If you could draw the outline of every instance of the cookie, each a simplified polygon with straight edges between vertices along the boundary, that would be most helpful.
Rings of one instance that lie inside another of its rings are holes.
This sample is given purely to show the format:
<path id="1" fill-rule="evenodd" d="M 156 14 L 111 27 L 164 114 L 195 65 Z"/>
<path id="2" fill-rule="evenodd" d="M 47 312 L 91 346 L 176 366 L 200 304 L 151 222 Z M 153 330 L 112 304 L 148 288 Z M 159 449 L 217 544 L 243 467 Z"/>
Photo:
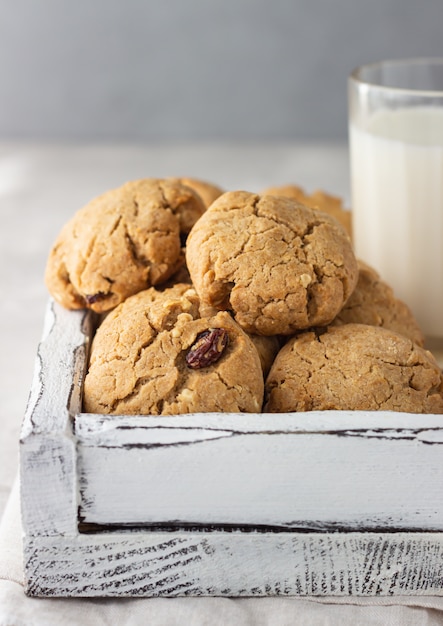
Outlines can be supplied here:
<path id="1" fill-rule="evenodd" d="M 349 298 L 357 282 L 358 268 L 349 239 L 341 226 L 330 216 L 283 197 L 265 196 L 240 191 L 225 193 L 215 201 L 196 223 L 187 238 L 186 261 L 193 284 L 203 304 L 232 311 L 236 321 L 247 332 L 264 335 L 290 334 L 313 325 L 326 325 L 333 320 Z"/>
<path id="2" fill-rule="evenodd" d="M 182 178 L 172 179 L 177 181 L 184 185 L 189 187 L 195 191 L 201 198 L 206 208 L 207 208 L 220 196 L 224 193 L 223 189 L 216 185 L 199 179 L 183 177 Z"/>
<path id="3" fill-rule="evenodd" d="M 199 196 L 189 188 L 176 182 L 157 179 L 146 179 L 130 182 L 117 189 L 109 191 L 95 199 L 78 212 L 62 230 L 50 253 L 46 268 L 45 279 L 49 292 L 61 304 L 69 309 L 90 308 L 99 313 L 113 308 L 129 296 L 149 287 L 166 281 L 184 262 L 182 247 L 183 240 L 205 208 Z"/>
<path id="4" fill-rule="evenodd" d="M 290 184 L 286 185 L 269 187 L 265 189 L 261 192 L 261 195 L 270 195 L 282 197 L 285 197 L 296 200 L 299 202 L 303 203 L 307 196 L 303 188 L 294 184 Z"/>
<path id="5" fill-rule="evenodd" d="M 344 208 L 341 198 L 327 193 L 321 190 L 318 190 L 309 195 L 301 187 L 294 185 L 286 185 L 278 187 L 270 187 L 262 193 L 269 195 L 273 195 L 287 197 L 296 200 L 305 205 L 325 212 L 337 219 L 346 231 L 351 239 L 352 235 L 352 213 Z"/>
<path id="6" fill-rule="evenodd" d="M 263 376 L 266 377 L 271 369 L 273 362 L 281 347 L 281 342 L 280 337 L 274 335 L 268 336 L 248 334 L 253 343 L 258 353 L 263 371 Z"/>
<path id="7" fill-rule="evenodd" d="M 260 412 L 263 398 L 263 375 L 257 351 L 249 338 L 225 311 L 209 318 L 199 318 L 199 300 L 194 290 L 185 284 L 161 291 L 151 288 L 129 298 L 110 313 L 98 329 L 92 342 L 90 363 L 84 386 L 84 410 L 93 413 L 169 415 L 198 412 Z"/>
<path id="8" fill-rule="evenodd" d="M 357 285 L 354 291 L 345 306 L 331 324 L 340 325 L 348 323 L 360 323 L 382 327 L 393 330 L 408 337 L 420 346 L 424 345 L 425 338 L 412 312 L 404 302 L 395 297 L 393 289 L 385 282 L 384 282 L 376 270 L 359 260 L 359 277 Z"/>
<path id="9" fill-rule="evenodd" d="M 288 340 L 277 356 L 266 381 L 264 412 L 281 412 L 327 410 L 384 410 L 417 413 L 443 413 L 443 382 L 442 373 L 433 356 L 406 337 L 388 329 L 360 324 L 348 324 L 330 328 L 321 333 L 305 332 Z"/>

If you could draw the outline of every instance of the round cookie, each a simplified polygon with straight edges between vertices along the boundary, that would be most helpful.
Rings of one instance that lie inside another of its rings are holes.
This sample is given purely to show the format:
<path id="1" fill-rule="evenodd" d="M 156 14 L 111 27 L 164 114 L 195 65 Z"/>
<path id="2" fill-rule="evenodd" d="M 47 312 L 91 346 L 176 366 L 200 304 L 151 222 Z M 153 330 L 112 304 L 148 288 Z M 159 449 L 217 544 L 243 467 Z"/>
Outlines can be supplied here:
<path id="1" fill-rule="evenodd" d="M 76 214 L 63 228 L 49 255 L 45 276 L 46 284 L 51 295 L 67 309 L 90 308 L 99 313 L 112 309 L 129 296 L 150 286 L 160 284 L 168 279 L 184 261 L 182 241 L 205 209 L 200 197 L 191 189 L 177 182 L 157 179 L 145 179 L 129 182 L 117 189 L 109 191 L 93 200 Z"/>
<path id="2" fill-rule="evenodd" d="M 442 372 L 432 355 L 404 336 L 384 328 L 359 324 L 347 324 L 342 326 L 330 327 L 322 333 L 306 332 L 288 340 L 277 356 L 266 381 L 264 411 L 273 412 L 311 411 L 316 410 L 387 410 L 417 413 L 443 413 L 443 383 Z"/>
<path id="3" fill-rule="evenodd" d="M 182 184 L 187 186 L 194 190 L 198 194 L 202 200 L 206 208 L 207 208 L 220 196 L 225 192 L 218 186 L 208 182 L 198 179 L 185 177 L 181 177 L 183 178 L 171 179 L 169 180 L 176 180 Z"/>
<path id="4" fill-rule="evenodd" d="M 406 336 L 422 347 L 425 339 L 417 321 L 408 306 L 402 301 L 396 298 L 392 288 L 382 280 L 376 270 L 359 260 L 359 277 L 357 285 L 347 303 L 332 323 L 334 325 L 340 325 L 348 323 L 359 323 L 383 327 L 397 332 Z"/>
<path id="5" fill-rule="evenodd" d="M 263 194 L 287 197 L 295 200 L 312 208 L 320 210 L 329 214 L 339 221 L 346 231 L 349 237 L 352 238 L 352 215 L 351 211 L 345 209 L 340 198 L 327 193 L 321 190 L 317 190 L 310 195 L 306 193 L 301 187 L 294 185 L 286 185 L 278 187 L 270 187 L 263 192 Z"/>
<path id="6" fill-rule="evenodd" d="M 151 288 L 129 298 L 109 314 L 98 329 L 92 342 L 90 363 L 84 386 L 84 411 L 96 413 L 169 415 L 198 412 L 260 412 L 263 398 L 263 376 L 259 357 L 250 339 L 225 311 L 209 318 L 199 318 L 198 298 L 194 290 L 185 284 L 161 291 Z"/>
<path id="7" fill-rule="evenodd" d="M 340 224 L 330 216 L 283 197 L 265 196 L 239 191 L 226 193 L 216 200 L 197 222 L 189 234 L 186 249 L 186 260 L 193 284 L 203 304 L 232 311 L 236 320 L 243 329 L 254 334 L 270 335 L 281 334 L 287 335 L 314 325 L 325 325 L 331 322 L 346 302 L 355 287 L 358 276 L 358 267 L 349 239 Z"/>

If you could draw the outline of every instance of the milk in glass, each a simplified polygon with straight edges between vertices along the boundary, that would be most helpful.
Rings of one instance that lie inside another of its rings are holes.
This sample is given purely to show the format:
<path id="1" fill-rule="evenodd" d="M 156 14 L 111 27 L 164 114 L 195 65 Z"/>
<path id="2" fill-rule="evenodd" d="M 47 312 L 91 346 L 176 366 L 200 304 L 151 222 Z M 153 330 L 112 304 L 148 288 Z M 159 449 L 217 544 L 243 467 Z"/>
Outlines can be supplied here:
<path id="1" fill-rule="evenodd" d="M 370 117 L 363 129 L 351 123 L 350 130 L 351 175 L 354 239 L 357 256 L 374 267 L 394 289 L 396 296 L 404 300 L 411 308 L 425 334 L 431 337 L 443 337 L 443 108 L 419 107 L 377 111 Z"/>

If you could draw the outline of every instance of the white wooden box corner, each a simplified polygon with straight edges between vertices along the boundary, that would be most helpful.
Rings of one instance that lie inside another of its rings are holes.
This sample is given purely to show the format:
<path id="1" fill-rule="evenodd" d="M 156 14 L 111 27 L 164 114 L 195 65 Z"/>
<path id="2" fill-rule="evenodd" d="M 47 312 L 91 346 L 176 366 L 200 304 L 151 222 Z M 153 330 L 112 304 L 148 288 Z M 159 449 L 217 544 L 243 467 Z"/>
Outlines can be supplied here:
<path id="1" fill-rule="evenodd" d="M 93 314 L 84 311 L 70 312 L 50 301 L 37 357 L 35 376 L 21 435 L 21 495 L 26 593 L 33 596 L 155 596 L 206 595 L 229 596 L 302 595 L 364 596 L 383 595 L 443 595 L 443 416 L 379 412 L 318 412 L 291 414 L 199 414 L 168 417 L 91 415 L 81 413 L 83 381 L 94 324 Z"/>

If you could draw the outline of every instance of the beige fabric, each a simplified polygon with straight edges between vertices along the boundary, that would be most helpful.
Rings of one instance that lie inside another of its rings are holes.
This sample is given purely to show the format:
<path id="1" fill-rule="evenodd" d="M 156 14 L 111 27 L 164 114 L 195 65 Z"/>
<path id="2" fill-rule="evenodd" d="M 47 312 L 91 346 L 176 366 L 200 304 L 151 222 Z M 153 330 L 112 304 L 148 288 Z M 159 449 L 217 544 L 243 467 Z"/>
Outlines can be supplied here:
<path id="1" fill-rule="evenodd" d="M 17 479 L 0 525 L 0 626 L 99 626 L 103 625 L 136 626 L 321 626 L 443 626 L 443 597 L 363 598 L 342 599 L 338 598 L 243 598 L 239 599 L 221 598 L 125 599 L 48 599 L 29 598 L 24 595 L 23 588 L 20 514 L 19 509 L 19 487 Z"/>

